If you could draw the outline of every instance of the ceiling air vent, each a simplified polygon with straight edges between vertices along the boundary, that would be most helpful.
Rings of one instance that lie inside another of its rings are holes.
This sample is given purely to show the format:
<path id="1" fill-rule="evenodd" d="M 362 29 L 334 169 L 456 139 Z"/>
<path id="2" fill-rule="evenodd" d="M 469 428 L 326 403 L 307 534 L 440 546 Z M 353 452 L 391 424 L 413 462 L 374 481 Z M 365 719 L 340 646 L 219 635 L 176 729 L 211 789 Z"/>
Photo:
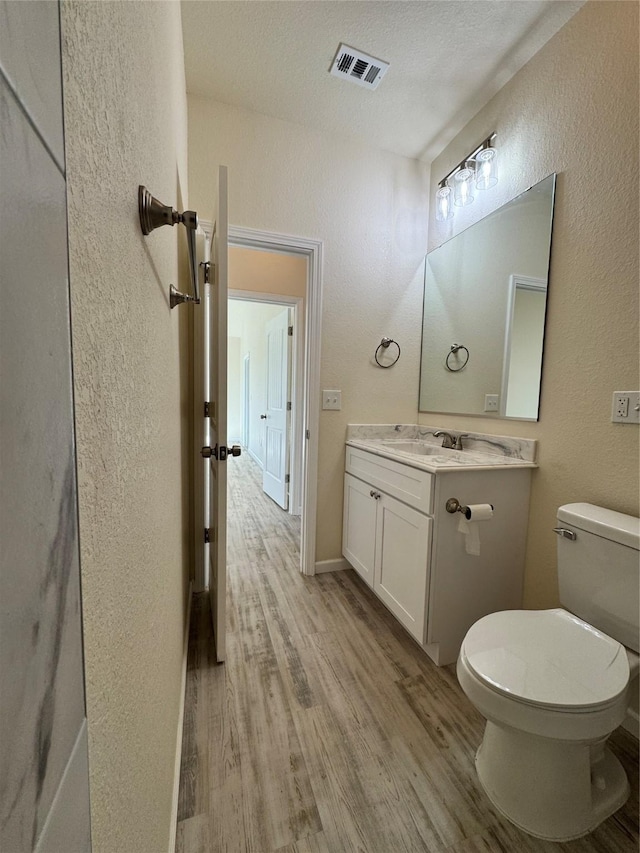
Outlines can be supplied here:
<path id="1" fill-rule="evenodd" d="M 329 72 L 333 75 L 348 80 L 368 89 L 376 89 L 382 78 L 389 67 L 389 64 L 341 43 Z"/>

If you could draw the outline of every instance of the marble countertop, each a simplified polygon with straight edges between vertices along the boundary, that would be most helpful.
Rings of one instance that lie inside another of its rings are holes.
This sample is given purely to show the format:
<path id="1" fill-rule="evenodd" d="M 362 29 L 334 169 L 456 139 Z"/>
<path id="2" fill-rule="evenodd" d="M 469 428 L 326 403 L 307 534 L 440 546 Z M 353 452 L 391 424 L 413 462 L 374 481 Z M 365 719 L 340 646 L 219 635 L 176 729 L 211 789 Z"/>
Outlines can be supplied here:
<path id="1" fill-rule="evenodd" d="M 463 450 L 443 449 L 441 438 L 434 438 L 433 434 L 440 428 L 420 425 L 368 425 L 348 425 L 346 443 L 351 446 L 434 473 L 441 471 L 480 470 L 503 468 L 536 468 L 536 440 L 471 433 L 463 441 Z M 448 430 L 455 435 L 458 431 Z"/>

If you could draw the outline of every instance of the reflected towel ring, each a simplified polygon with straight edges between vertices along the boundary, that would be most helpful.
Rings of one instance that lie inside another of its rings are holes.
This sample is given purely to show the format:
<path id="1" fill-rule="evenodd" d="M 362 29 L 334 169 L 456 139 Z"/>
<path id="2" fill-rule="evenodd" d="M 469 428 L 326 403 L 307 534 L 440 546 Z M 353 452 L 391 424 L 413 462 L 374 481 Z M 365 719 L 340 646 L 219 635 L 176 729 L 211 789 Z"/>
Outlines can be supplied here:
<path id="1" fill-rule="evenodd" d="M 445 362 L 446 368 L 451 372 L 459 372 L 465 367 L 469 360 L 469 349 L 463 345 L 454 343 L 451 346 Z M 450 366 L 449 361 L 452 355 L 457 354 L 460 350 L 464 350 L 466 357 L 463 363 L 457 367 Z"/>
<path id="2" fill-rule="evenodd" d="M 400 345 L 395 340 L 384 337 L 381 341 L 376 350 L 374 356 L 376 363 L 382 368 L 389 368 L 396 364 L 399 359 L 401 352 Z M 379 360 L 378 356 L 381 349 L 387 349 L 393 343 L 397 348 L 397 354 L 394 360 L 387 364 L 382 364 Z"/>

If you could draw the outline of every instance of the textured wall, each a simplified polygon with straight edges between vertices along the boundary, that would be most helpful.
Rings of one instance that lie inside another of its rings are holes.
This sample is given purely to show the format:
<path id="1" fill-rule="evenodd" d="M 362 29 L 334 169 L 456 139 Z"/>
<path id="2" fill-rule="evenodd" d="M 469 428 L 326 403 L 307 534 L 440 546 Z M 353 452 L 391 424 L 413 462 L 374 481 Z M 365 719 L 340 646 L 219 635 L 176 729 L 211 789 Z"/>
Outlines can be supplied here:
<path id="1" fill-rule="evenodd" d="M 178 284 L 178 241 L 185 241 L 183 228 L 163 228 L 146 238 L 140 232 L 137 209 L 137 184 L 145 184 L 162 202 L 181 208 L 186 204 L 186 105 L 179 3 L 63 3 L 63 59 L 68 168 L 70 260 L 79 477 L 80 529 L 93 839 L 95 853 L 157 853 L 168 849 L 180 690 L 182 645 L 188 570 L 188 386 L 187 309 L 168 310 L 168 283 Z"/>
<path id="2" fill-rule="evenodd" d="M 320 412 L 318 510 L 316 560 L 340 557 L 345 430 L 348 422 L 415 421 L 417 404 L 423 264 L 428 193 L 426 167 L 412 160 L 332 136 L 316 133 L 300 126 L 197 97 L 189 97 L 189 162 L 190 198 L 193 205 L 205 207 L 212 196 L 213 168 L 218 162 L 229 166 L 230 223 L 237 225 L 324 240 L 324 276 L 321 387 L 342 390 L 342 412 Z M 399 340 L 403 355 L 394 369 L 382 370 L 374 364 L 373 353 L 384 334 Z"/>
<path id="3" fill-rule="evenodd" d="M 500 184 L 452 221 L 456 231 L 554 171 L 558 173 L 540 413 L 538 424 L 471 417 L 438 416 L 438 423 L 455 428 L 538 438 L 540 468 L 534 474 L 526 561 L 525 604 L 533 608 L 557 605 L 556 537 L 552 532 L 557 506 L 570 501 L 587 501 L 631 514 L 638 514 L 638 427 L 610 423 L 612 392 L 639 388 L 638 361 L 638 6 L 634 3 L 589 2 L 477 115 L 432 165 L 431 182 L 436 182 L 480 140 L 495 129 L 500 153 Z M 447 223 L 430 222 L 429 247 L 436 246 L 451 233 Z M 433 415 L 420 417 L 432 424 Z"/>

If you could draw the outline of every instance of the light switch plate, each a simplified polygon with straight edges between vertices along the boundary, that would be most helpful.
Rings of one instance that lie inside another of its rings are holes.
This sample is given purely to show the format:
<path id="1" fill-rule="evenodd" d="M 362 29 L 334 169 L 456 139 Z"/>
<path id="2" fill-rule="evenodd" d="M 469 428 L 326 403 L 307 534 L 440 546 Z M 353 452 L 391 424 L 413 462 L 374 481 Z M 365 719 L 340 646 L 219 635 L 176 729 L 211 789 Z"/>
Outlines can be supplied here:
<path id="1" fill-rule="evenodd" d="M 614 392 L 613 396 L 611 421 L 615 423 L 640 423 L 640 392 Z"/>
<path id="2" fill-rule="evenodd" d="M 323 410 L 341 410 L 341 390 L 323 390 L 322 407 Z"/>

